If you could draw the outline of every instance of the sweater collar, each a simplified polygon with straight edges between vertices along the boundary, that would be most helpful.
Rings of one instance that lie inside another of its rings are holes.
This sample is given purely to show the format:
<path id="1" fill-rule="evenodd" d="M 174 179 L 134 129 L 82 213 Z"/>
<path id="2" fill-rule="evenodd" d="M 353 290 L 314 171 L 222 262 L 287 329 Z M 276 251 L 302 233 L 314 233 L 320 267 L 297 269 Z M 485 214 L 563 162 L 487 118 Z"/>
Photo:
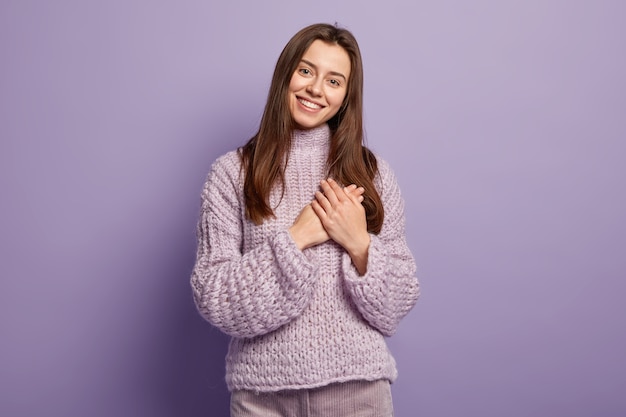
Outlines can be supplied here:
<path id="1" fill-rule="evenodd" d="M 320 126 L 305 130 L 299 130 L 297 129 L 292 132 L 292 146 L 299 148 L 313 147 L 328 146 L 330 142 L 330 137 L 331 135 L 329 126 L 325 123 Z"/>

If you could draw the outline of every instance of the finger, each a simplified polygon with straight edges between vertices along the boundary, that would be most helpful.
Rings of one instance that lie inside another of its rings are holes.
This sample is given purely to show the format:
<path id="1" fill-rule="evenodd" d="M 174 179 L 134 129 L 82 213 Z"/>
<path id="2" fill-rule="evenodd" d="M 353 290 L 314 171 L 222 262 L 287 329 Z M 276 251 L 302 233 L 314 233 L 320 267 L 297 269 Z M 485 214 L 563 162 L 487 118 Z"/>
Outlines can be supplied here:
<path id="1" fill-rule="evenodd" d="M 339 198 L 335 189 L 338 188 L 341 193 L 345 195 L 343 192 L 333 180 L 333 182 L 336 188 L 332 186 L 334 185 L 330 181 L 332 180 L 322 180 L 320 184 L 323 192 L 325 196 L 332 205 L 338 204 Z"/>
<path id="2" fill-rule="evenodd" d="M 325 194 L 319 191 L 315 191 L 315 198 L 314 202 L 318 204 L 323 211 L 328 211 L 332 210 L 332 204 L 326 196 Z"/>
<path id="3" fill-rule="evenodd" d="M 365 190 L 363 187 L 359 187 L 355 189 L 352 192 L 347 194 L 348 198 L 354 202 L 359 203 L 361 203 L 364 199 L 364 194 Z"/>
<path id="4" fill-rule="evenodd" d="M 363 195 L 365 191 L 366 190 L 362 187 L 359 187 L 355 189 L 350 193 L 353 195 Z"/>
<path id="5" fill-rule="evenodd" d="M 336 181 L 331 178 L 327 179 L 327 183 L 333 191 L 337 199 L 338 200 L 342 200 L 346 195 L 346 194 Z"/>
<path id="6" fill-rule="evenodd" d="M 311 201 L 311 206 L 313 210 L 320 220 L 325 219 L 327 215 L 326 212 L 319 202 L 315 200 Z"/>
<path id="7" fill-rule="evenodd" d="M 345 191 L 346 195 L 353 194 L 360 195 L 358 194 L 363 194 L 365 190 L 364 189 L 363 187 L 360 187 L 355 184 L 351 184 L 350 186 L 344 187 L 344 193 Z"/>

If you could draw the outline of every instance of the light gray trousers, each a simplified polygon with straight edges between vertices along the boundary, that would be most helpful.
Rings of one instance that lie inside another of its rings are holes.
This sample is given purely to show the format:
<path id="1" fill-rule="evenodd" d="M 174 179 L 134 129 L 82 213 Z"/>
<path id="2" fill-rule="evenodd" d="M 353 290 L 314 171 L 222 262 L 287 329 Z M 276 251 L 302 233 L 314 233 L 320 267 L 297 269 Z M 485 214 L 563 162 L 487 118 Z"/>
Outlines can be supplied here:
<path id="1" fill-rule="evenodd" d="M 256 393 L 244 390 L 234 391 L 231 395 L 231 417 L 393 417 L 393 409 L 390 386 L 387 380 L 372 381 L 355 381 L 343 383 L 337 383 L 314 389 L 289 390 L 276 392 L 266 392 Z"/>

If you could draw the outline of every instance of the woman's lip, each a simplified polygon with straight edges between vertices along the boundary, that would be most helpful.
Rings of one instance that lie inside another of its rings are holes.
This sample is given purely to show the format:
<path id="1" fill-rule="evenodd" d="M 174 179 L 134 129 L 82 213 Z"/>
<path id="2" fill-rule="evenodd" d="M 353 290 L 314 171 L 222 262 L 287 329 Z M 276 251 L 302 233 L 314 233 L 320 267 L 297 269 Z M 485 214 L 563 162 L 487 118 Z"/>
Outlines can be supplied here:
<path id="1" fill-rule="evenodd" d="M 296 96 L 298 102 L 305 107 L 310 110 L 318 110 L 326 107 L 321 104 L 307 98 Z M 303 103 L 303 101 L 313 104 L 316 106 L 319 106 L 316 108 L 312 108 Z"/>

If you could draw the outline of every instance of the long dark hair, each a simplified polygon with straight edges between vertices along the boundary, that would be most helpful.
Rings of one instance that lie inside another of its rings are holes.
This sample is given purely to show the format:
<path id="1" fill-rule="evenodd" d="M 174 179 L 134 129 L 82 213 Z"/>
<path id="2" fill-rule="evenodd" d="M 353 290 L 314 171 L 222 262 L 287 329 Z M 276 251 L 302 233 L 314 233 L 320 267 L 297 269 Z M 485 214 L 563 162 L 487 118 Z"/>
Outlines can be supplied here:
<path id="1" fill-rule="evenodd" d="M 373 182 L 378 170 L 376 158 L 370 150 L 363 145 L 363 70 L 361 56 L 357 41 L 348 30 L 327 24 L 314 24 L 301 30 L 292 37 L 283 50 L 276 64 L 265 108 L 258 132 L 243 146 L 239 150 L 245 172 L 244 188 L 246 215 L 256 224 L 261 224 L 263 220 L 274 215 L 273 211 L 269 204 L 269 196 L 273 187 L 279 182 L 284 188 L 284 165 L 291 146 L 291 136 L 295 126 L 288 104 L 288 89 L 291 78 L 302 57 L 313 41 L 318 40 L 341 46 L 349 55 L 351 67 L 346 96 L 340 110 L 327 122 L 332 132 L 327 166 L 329 175 L 343 185 L 356 184 L 365 188 L 363 204 L 366 214 L 368 231 L 376 234 L 380 232 L 383 223 L 384 213 L 382 202 Z"/>

